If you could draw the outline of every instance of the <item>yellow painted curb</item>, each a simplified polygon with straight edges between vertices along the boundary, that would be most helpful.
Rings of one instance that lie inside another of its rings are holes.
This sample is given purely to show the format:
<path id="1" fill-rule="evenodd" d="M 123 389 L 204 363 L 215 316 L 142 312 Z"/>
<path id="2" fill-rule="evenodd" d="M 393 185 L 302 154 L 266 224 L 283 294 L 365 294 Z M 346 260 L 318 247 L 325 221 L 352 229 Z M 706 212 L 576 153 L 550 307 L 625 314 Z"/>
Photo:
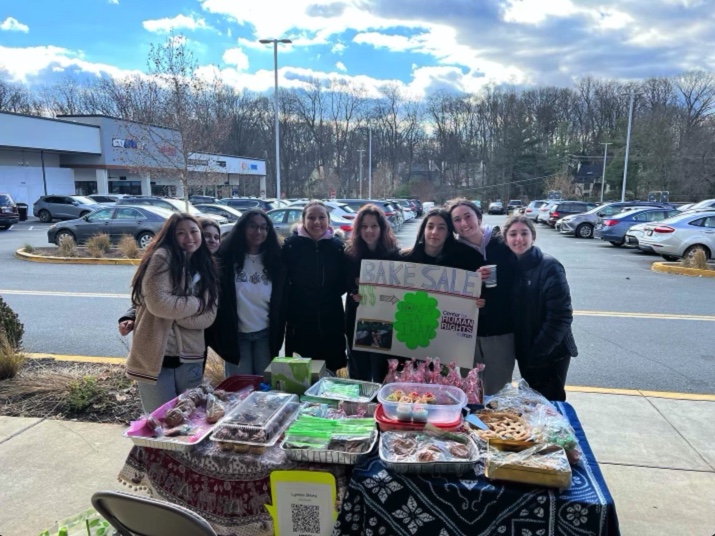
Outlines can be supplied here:
<path id="1" fill-rule="evenodd" d="M 15 253 L 16 257 L 22 260 L 33 262 L 46 263 L 75 264 L 92 265 L 138 265 L 142 259 L 116 259 L 94 258 L 84 258 L 62 257 L 34 255 L 18 249 Z"/>
<path id="2" fill-rule="evenodd" d="M 126 363 L 126 358 L 116 357 L 85 356 L 77 355 L 64 355 L 45 353 L 25 353 L 29 358 L 36 359 L 43 359 L 48 358 L 60 361 L 73 361 L 87 363 L 112 364 L 122 365 Z"/>
<path id="3" fill-rule="evenodd" d="M 704 270 L 692 268 L 687 268 L 676 262 L 653 262 L 651 270 L 657 272 L 699 277 L 715 278 L 715 270 Z"/>
<path id="4" fill-rule="evenodd" d="M 700 401 L 715 402 L 715 395 L 708 394 L 688 393 L 666 392 L 656 391 L 593 387 L 585 386 L 566 386 L 565 390 L 569 392 L 576 392 L 596 394 L 622 395 L 629 396 L 635 396 L 690 401 Z"/>

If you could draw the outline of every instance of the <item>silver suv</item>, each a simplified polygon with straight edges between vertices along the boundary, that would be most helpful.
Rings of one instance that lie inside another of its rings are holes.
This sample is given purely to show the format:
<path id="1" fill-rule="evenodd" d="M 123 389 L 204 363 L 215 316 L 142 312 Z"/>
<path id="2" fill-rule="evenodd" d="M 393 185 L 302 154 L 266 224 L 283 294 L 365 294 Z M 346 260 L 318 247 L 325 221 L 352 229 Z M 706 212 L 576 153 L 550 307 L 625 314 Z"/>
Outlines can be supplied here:
<path id="1" fill-rule="evenodd" d="M 671 204 L 666 203 L 648 202 L 614 202 L 598 206 L 584 213 L 570 215 L 563 218 L 558 221 L 557 228 L 561 234 L 574 235 L 578 238 L 593 238 L 593 234 L 594 228 L 599 219 L 617 214 L 624 211 L 626 207 L 634 207 L 673 208 Z"/>
<path id="2" fill-rule="evenodd" d="M 79 218 L 103 207 L 87 197 L 75 195 L 49 195 L 42 196 L 33 204 L 33 215 L 39 218 L 42 223 L 49 223 L 54 219 L 74 219 Z"/>

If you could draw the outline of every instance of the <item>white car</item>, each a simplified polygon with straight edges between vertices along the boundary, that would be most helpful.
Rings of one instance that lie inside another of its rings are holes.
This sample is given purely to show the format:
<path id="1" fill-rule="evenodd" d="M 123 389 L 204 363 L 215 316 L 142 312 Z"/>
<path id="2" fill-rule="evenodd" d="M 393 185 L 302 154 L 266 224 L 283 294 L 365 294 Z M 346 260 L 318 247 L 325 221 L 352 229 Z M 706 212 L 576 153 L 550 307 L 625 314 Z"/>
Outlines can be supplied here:
<path id="1" fill-rule="evenodd" d="M 535 200 L 530 202 L 524 210 L 524 214 L 528 219 L 536 220 L 539 213 L 539 209 L 544 205 L 549 202 L 545 200 Z"/>
<path id="2" fill-rule="evenodd" d="M 536 215 L 534 218 L 535 223 L 548 223 L 550 210 L 558 201 L 549 201 L 544 204 L 540 206 Z"/>
<path id="3" fill-rule="evenodd" d="M 635 247 L 640 249 L 644 251 L 652 251 L 651 247 L 647 250 L 641 247 L 641 241 L 644 235 L 647 223 L 641 223 L 631 226 L 630 229 L 626 232 L 625 239 L 625 245 Z"/>
<path id="4" fill-rule="evenodd" d="M 715 254 L 715 210 L 711 211 L 690 212 L 660 221 L 646 224 L 643 237 L 639 241 L 639 248 L 645 251 L 651 250 L 661 255 L 665 260 L 672 261 L 692 255 L 696 250 L 703 250 L 708 259 L 713 258 Z"/>

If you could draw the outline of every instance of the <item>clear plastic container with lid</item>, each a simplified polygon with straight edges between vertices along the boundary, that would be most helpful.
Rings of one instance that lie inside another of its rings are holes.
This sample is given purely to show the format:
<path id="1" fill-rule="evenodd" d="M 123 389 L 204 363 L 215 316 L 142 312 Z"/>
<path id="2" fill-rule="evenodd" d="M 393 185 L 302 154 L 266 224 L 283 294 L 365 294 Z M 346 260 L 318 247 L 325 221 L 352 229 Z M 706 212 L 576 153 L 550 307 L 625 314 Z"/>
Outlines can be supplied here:
<path id="1" fill-rule="evenodd" d="M 378 393 L 378 400 L 382 404 L 385 414 L 388 418 L 406 422 L 453 423 L 460 418 L 462 408 L 467 404 L 467 395 L 459 388 L 447 385 L 404 383 L 391 383 L 383 386 Z"/>

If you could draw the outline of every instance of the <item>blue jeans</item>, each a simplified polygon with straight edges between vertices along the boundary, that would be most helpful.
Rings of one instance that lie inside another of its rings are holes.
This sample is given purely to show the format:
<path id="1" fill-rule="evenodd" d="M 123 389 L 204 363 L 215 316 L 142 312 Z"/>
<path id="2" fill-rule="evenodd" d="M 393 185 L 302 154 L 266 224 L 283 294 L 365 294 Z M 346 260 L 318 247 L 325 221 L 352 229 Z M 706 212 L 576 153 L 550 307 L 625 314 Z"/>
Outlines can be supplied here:
<path id="1" fill-rule="evenodd" d="M 238 340 L 240 360 L 238 365 L 227 362 L 223 365 L 226 377 L 239 374 L 256 375 L 263 376 L 265 371 L 272 359 L 269 342 L 269 328 L 261 331 L 250 333 L 238 333 Z"/>
<path id="2" fill-rule="evenodd" d="M 156 384 L 152 384 L 141 382 L 137 382 L 143 409 L 146 413 L 150 413 L 173 398 L 175 398 L 186 390 L 200 385 L 203 375 L 203 364 L 193 363 L 185 363 L 176 368 L 170 368 L 162 367 Z"/>

